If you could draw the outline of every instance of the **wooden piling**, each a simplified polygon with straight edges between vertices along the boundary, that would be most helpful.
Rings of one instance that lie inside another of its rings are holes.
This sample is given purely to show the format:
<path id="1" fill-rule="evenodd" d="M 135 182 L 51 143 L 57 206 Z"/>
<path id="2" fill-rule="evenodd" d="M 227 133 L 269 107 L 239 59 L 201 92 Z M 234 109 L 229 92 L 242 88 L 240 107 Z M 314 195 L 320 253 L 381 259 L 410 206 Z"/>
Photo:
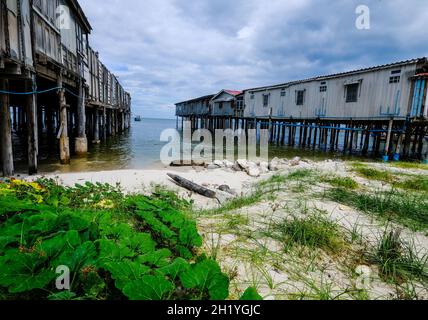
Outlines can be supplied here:
<path id="1" fill-rule="evenodd" d="M 103 121 L 102 119 L 103 125 L 103 140 L 105 141 L 107 137 L 107 112 L 105 107 L 103 107 L 103 117 L 102 115 Z"/>
<path id="2" fill-rule="evenodd" d="M 99 111 L 100 110 L 96 109 L 94 110 L 93 121 L 93 126 L 94 130 L 93 135 L 93 143 L 98 144 L 100 143 L 100 134 L 99 130 L 100 126 Z"/>
<path id="3" fill-rule="evenodd" d="M 10 116 L 9 95 L 7 94 L 1 94 L 1 98 L 0 105 L 1 103 L 0 116 L 0 139 L 1 155 L 3 176 L 8 177 L 14 174 L 13 152 L 12 141 L 12 136 Z M 0 90 L 8 91 L 8 80 L 4 80 L 0 79 Z"/>
<path id="4" fill-rule="evenodd" d="M 389 122 L 387 134 L 387 136 L 385 148 L 385 156 L 389 155 L 389 152 L 391 140 L 392 131 L 394 122 L 394 119 L 391 119 Z"/>
<path id="5" fill-rule="evenodd" d="M 27 131 L 28 171 L 29 175 L 36 174 L 38 169 L 38 131 L 37 102 L 37 97 L 36 93 L 37 88 L 36 83 L 36 75 L 32 73 L 27 81 L 27 88 L 29 92 L 35 92 L 32 94 L 27 95 Z"/>
<path id="6" fill-rule="evenodd" d="M 61 164 L 65 165 L 70 164 L 70 149 L 69 145 L 68 126 L 68 116 L 66 100 L 65 93 L 65 89 L 60 89 L 58 93 L 59 95 L 60 123 L 59 138 L 60 156 L 60 160 Z M 62 88 L 62 79 L 60 76 L 58 83 L 58 87 Z"/>

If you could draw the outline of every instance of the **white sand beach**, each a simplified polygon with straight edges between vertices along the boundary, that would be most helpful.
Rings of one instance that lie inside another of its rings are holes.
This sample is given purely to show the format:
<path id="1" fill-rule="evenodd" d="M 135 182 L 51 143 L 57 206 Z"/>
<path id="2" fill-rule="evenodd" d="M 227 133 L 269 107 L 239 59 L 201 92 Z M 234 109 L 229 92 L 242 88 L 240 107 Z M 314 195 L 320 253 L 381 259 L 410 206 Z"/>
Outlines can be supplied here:
<path id="1" fill-rule="evenodd" d="M 208 170 L 202 167 L 169 167 L 165 168 L 138 170 L 120 170 L 93 172 L 65 173 L 55 173 L 43 174 L 31 177 L 26 177 L 27 180 L 36 180 L 40 178 L 54 179 L 60 184 L 67 186 L 73 186 L 76 184 L 84 184 L 85 182 L 98 183 L 107 183 L 113 186 L 119 184 L 123 191 L 127 193 L 150 193 L 154 185 L 161 185 L 177 192 L 180 196 L 193 201 L 199 207 L 210 207 L 218 205 L 218 201 L 201 196 L 188 191 L 176 185 L 167 175 L 168 173 L 175 174 L 198 184 L 214 190 L 223 185 L 227 185 L 239 195 L 240 195 L 258 179 L 249 176 L 244 172 L 237 172 L 227 169 Z"/>

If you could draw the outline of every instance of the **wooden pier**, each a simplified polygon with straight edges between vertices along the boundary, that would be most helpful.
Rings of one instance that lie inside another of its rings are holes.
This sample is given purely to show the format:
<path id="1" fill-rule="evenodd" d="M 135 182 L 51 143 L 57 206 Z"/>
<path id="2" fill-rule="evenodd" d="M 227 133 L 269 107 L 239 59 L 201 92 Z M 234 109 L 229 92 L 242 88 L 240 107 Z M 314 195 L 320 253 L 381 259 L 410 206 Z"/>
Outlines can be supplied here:
<path id="1" fill-rule="evenodd" d="M 428 59 L 420 58 L 360 70 L 290 82 L 278 85 L 249 89 L 242 91 L 222 90 L 219 94 L 206 96 L 182 102 L 176 104 L 177 123 L 180 124 L 179 117 L 182 121 L 190 121 L 193 130 L 206 129 L 213 131 L 217 129 L 244 129 L 269 130 L 269 143 L 279 146 L 287 146 L 311 150 L 319 150 L 347 154 L 358 154 L 377 158 L 381 157 L 386 161 L 390 159 L 417 159 L 426 161 L 428 156 Z"/>
<path id="2" fill-rule="evenodd" d="M 52 150 L 58 149 L 59 161 L 65 165 L 69 164 L 72 156 L 81 156 L 87 153 L 89 145 L 126 131 L 130 127 L 131 115 L 131 99 L 118 80 L 101 62 L 97 53 L 89 46 L 89 35 L 92 29 L 78 1 L 40 0 L 28 0 L 10 1 L 0 0 L 0 105 L 0 141 L 2 170 L 4 176 L 12 176 L 14 172 L 14 151 L 13 136 L 18 136 L 20 141 L 25 141 L 29 175 L 37 173 L 38 168 L 40 139 L 48 139 Z"/>

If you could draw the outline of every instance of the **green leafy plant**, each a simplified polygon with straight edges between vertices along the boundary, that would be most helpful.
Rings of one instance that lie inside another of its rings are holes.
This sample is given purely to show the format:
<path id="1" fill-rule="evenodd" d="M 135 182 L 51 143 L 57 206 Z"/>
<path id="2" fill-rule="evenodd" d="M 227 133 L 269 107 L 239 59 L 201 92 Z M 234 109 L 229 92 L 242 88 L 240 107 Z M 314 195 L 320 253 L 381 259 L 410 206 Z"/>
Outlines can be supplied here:
<path id="1" fill-rule="evenodd" d="M 187 204 L 159 189 L 153 197 L 123 195 L 118 187 L 96 184 L 78 185 L 72 188 L 61 187 L 53 181 L 46 180 L 33 183 L 18 181 L 8 184 L 0 184 L 0 291 L 10 298 L 21 299 L 76 300 L 83 299 L 122 299 L 141 300 L 180 299 L 226 299 L 229 294 L 229 280 L 215 261 L 199 256 L 198 250 L 202 245 L 202 238 L 197 231 L 196 224 L 183 211 Z M 60 292 L 55 285 L 57 266 L 66 266 L 71 272 L 70 290 Z"/>
<path id="2" fill-rule="evenodd" d="M 241 301 L 260 301 L 264 299 L 262 298 L 254 287 L 249 287 L 240 298 Z"/>

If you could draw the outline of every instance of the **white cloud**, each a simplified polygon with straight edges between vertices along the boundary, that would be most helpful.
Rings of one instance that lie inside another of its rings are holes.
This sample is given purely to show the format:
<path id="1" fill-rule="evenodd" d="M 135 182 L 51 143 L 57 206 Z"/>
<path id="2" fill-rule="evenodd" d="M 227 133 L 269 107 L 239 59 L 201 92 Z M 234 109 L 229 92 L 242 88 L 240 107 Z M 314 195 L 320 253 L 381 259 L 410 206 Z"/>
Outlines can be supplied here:
<path id="1" fill-rule="evenodd" d="M 428 25 L 426 0 L 365 0 L 371 11 L 371 30 L 360 31 L 355 28 L 355 8 L 361 4 L 360 0 L 339 1 L 327 0 L 167 0 L 79 0 L 94 29 L 90 44 L 99 51 L 101 58 L 110 69 L 118 75 L 133 98 L 133 106 L 136 113 L 154 117 L 172 117 L 174 113 L 173 103 L 189 98 L 216 92 L 223 88 L 238 89 L 277 83 L 293 79 L 390 62 L 397 60 L 428 55 L 428 50 L 424 42 Z"/>

